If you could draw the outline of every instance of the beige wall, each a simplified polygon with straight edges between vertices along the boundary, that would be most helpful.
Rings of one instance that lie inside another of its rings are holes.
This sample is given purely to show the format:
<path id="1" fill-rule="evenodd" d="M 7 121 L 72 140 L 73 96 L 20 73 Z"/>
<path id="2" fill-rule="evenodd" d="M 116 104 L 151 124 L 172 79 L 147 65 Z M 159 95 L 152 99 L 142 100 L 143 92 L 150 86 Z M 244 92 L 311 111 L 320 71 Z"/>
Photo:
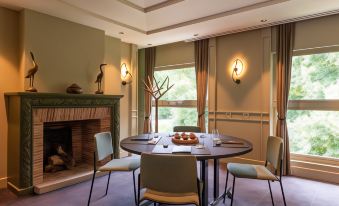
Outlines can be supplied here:
<path id="1" fill-rule="evenodd" d="M 21 90 L 19 82 L 19 48 L 18 37 L 19 31 L 19 13 L 6 9 L 0 7 L 0 188 L 6 187 L 7 171 L 7 122 L 5 105 L 4 98 L 4 92 L 16 91 Z"/>
<path id="2" fill-rule="evenodd" d="M 35 86 L 39 92 L 65 92 L 66 88 L 73 83 L 77 83 L 83 89 L 85 93 L 93 93 L 96 88 L 94 81 L 99 70 L 98 67 L 103 60 L 104 56 L 104 47 L 105 45 L 104 32 L 99 30 L 57 18 L 25 9 L 22 13 L 24 22 L 23 27 L 23 42 L 24 50 L 23 59 L 25 63 L 24 68 L 25 74 L 32 66 L 28 51 L 33 51 L 37 62 L 39 66 L 39 70 L 36 75 Z M 28 80 L 25 83 L 27 88 Z"/>
<path id="3" fill-rule="evenodd" d="M 28 81 L 23 78 L 26 73 L 32 66 L 29 51 L 33 51 L 35 55 L 39 68 L 35 81 L 35 87 L 41 92 L 59 92 L 64 93 L 66 88 L 73 83 L 79 84 L 83 89 L 85 93 L 93 93 L 97 88 L 94 82 L 99 71 L 99 63 L 108 63 L 104 70 L 105 75 L 104 80 L 103 87 L 105 94 L 120 94 L 124 95 L 121 101 L 120 115 L 121 119 L 121 138 L 125 137 L 130 134 L 129 124 L 131 97 L 129 88 L 121 86 L 120 69 L 120 63 L 125 60 L 130 66 L 132 57 L 131 48 L 135 50 L 136 46 L 131 44 L 123 43 L 118 39 L 111 37 L 105 36 L 104 32 L 99 30 L 29 10 L 24 10 L 20 13 L 6 9 L 0 7 L 0 123 L 0 188 L 6 187 L 7 171 L 7 120 L 3 92 L 10 92 L 23 91 L 28 85 Z"/>
<path id="4" fill-rule="evenodd" d="M 253 145 L 253 151 L 241 157 L 256 161 L 263 161 L 266 144 L 266 140 L 269 133 L 269 124 L 268 120 L 270 108 L 270 41 L 270 29 L 261 29 L 241 33 L 218 37 L 211 40 L 210 49 L 211 54 L 210 59 L 209 98 L 209 112 L 220 112 L 214 117 L 214 113 L 210 113 L 209 129 L 216 127 L 222 134 L 240 137 L 250 141 Z M 237 58 L 241 59 L 245 67 L 240 77 L 242 83 L 238 84 L 233 83 L 231 76 L 232 72 L 232 64 Z"/>
<path id="5" fill-rule="evenodd" d="M 121 85 L 121 79 L 120 82 L 121 91 L 124 96 L 121 100 L 121 104 L 120 109 L 122 115 L 120 115 L 121 132 L 120 134 L 122 139 L 126 138 L 126 137 L 130 136 L 130 132 L 131 106 L 131 100 L 130 102 L 131 96 L 130 97 L 131 91 L 131 84 Z M 131 45 L 126 43 L 122 43 L 120 49 L 121 47 L 121 60 L 120 64 L 121 66 L 124 62 L 129 70 L 131 67 Z M 126 157 L 127 152 L 123 151 L 125 152 L 121 155 Z M 121 73 L 118 74 L 121 75 Z"/>

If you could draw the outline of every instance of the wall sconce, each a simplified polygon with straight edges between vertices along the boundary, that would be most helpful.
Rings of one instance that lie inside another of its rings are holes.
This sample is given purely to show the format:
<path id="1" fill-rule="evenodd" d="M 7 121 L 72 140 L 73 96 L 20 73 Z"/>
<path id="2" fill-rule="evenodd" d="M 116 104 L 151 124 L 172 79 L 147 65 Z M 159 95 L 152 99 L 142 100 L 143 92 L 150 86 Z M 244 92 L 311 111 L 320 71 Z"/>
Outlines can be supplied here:
<path id="1" fill-rule="evenodd" d="M 232 69 L 233 67 L 232 75 L 232 79 L 234 83 L 239 84 L 240 84 L 240 80 L 239 77 L 242 72 L 244 68 L 243 63 L 240 59 L 236 59 L 233 64 Z M 235 78 L 234 76 L 235 74 Z"/>
<path id="2" fill-rule="evenodd" d="M 124 62 L 121 66 L 121 73 L 122 81 L 122 85 L 127 85 L 125 84 L 130 83 L 133 81 L 127 82 L 126 80 L 128 77 L 129 74 L 130 78 L 132 78 L 132 74 L 128 71 L 127 66 Z"/>

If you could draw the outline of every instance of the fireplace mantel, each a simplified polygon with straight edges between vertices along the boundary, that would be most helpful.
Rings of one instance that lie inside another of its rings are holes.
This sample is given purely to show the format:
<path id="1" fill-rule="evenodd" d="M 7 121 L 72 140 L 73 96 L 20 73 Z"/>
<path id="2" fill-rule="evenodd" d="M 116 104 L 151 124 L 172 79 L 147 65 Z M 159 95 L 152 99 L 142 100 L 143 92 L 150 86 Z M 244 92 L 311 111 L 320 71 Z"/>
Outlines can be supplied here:
<path id="1" fill-rule="evenodd" d="M 119 108 L 119 101 L 122 95 L 105 95 L 83 94 L 41 93 L 16 92 L 18 93 L 5 93 L 8 127 L 8 188 L 9 188 L 19 194 L 29 193 L 33 192 L 33 109 L 50 108 L 109 108 L 110 113 L 110 126 L 113 139 L 114 157 L 119 158 L 119 135 L 120 131 Z"/>

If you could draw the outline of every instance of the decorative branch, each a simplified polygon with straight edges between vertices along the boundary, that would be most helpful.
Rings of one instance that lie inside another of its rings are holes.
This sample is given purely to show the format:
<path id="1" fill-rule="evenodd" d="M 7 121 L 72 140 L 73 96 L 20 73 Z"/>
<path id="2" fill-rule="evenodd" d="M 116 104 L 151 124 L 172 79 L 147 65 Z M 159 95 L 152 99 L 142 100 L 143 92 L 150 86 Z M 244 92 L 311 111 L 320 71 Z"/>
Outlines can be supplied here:
<path id="1" fill-rule="evenodd" d="M 147 92 L 154 98 L 155 102 L 155 132 L 158 132 L 158 103 L 159 99 L 167 93 L 174 85 L 173 83 L 170 87 L 169 84 L 169 79 L 168 75 L 159 87 L 159 82 L 153 76 L 154 84 L 156 85 L 153 85 L 153 84 L 149 76 L 148 75 L 148 80 L 147 84 L 144 80 L 143 82 L 145 86 L 144 90 Z M 164 88 L 164 86 L 166 83 L 166 88 Z M 162 91 L 163 90 L 165 91 Z"/>

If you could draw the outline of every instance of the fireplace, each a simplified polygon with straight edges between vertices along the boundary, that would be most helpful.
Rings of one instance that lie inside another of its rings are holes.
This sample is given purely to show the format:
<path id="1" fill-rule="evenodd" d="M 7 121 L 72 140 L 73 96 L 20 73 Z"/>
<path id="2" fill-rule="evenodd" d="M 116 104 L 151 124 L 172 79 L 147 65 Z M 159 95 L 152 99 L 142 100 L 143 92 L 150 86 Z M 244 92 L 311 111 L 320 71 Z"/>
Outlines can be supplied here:
<path id="1" fill-rule="evenodd" d="M 67 169 L 72 169 L 72 167 L 76 166 L 73 156 L 72 141 L 72 129 L 70 125 L 66 122 L 58 122 L 56 123 L 45 123 L 43 130 L 43 170 L 46 174 L 46 172 L 55 172 Z"/>
<path id="2" fill-rule="evenodd" d="M 6 93 L 6 104 L 8 115 L 9 129 L 8 148 L 8 188 L 19 194 L 23 194 L 30 193 L 34 191 L 40 194 L 83 181 L 90 179 L 93 171 L 93 154 L 95 150 L 94 134 L 99 132 L 110 131 L 113 137 L 114 157 L 118 159 L 119 153 L 119 100 L 122 96 L 106 95 L 81 95 L 61 94 L 39 93 Z M 65 166 L 66 169 L 60 171 L 48 172 L 45 170 L 48 163 L 48 158 L 56 154 L 54 149 L 55 145 L 61 146 L 64 151 L 74 159 L 74 167 L 69 168 Z"/>

